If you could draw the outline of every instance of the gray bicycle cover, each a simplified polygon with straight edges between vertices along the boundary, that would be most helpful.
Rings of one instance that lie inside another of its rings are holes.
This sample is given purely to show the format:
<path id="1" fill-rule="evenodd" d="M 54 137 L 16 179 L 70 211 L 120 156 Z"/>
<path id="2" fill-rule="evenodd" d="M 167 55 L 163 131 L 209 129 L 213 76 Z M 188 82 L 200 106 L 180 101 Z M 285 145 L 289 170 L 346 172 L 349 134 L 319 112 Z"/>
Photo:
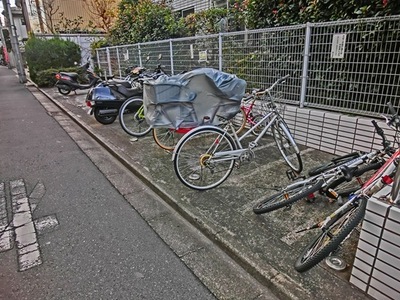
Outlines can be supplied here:
<path id="1" fill-rule="evenodd" d="M 220 116 L 228 119 L 233 117 L 236 113 L 240 111 L 240 106 L 246 87 L 246 82 L 235 75 L 226 73 L 210 68 L 200 68 L 180 75 L 170 76 L 164 75 L 155 80 L 148 80 L 144 82 L 144 107 L 146 120 L 152 127 L 183 128 L 190 128 L 199 126 L 205 123 L 218 124 L 220 120 L 215 116 Z"/>

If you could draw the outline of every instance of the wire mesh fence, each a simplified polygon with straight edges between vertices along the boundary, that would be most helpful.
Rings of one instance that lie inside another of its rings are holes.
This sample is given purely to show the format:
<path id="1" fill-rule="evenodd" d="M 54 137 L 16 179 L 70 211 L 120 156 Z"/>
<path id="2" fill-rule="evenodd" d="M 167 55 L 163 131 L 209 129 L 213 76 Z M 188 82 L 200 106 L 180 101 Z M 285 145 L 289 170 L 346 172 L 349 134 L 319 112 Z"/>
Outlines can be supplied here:
<path id="1" fill-rule="evenodd" d="M 97 50 L 98 66 L 105 72 L 123 77 L 125 68 L 134 65 L 143 66 L 151 70 L 161 63 L 168 74 L 174 74 L 202 67 L 209 67 L 234 74 L 247 81 L 248 92 L 255 88 L 266 88 L 279 78 L 287 74 L 291 76 L 284 85 L 277 88 L 277 92 L 284 94 L 282 101 L 301 107 L 316 108 L 337 112 L 343 112 L 358 115 L 376 116 L 382 113 L 387 113 L 386 102 L 391 101 L 398 110 L 400 103 L 400 16 L 385 17 L 322 23 L 310 23 L 301 25 L 184 38 L 137 44 L 103 48 Z"/>

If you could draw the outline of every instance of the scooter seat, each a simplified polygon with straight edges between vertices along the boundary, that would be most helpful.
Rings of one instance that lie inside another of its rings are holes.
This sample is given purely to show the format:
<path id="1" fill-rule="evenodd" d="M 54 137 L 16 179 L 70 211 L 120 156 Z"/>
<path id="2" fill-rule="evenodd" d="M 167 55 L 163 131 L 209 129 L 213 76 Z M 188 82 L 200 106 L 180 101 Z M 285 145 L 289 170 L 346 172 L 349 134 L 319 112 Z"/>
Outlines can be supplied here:
<path id="1" fill-rule="evenodd" d="M 72 72 L 60 72 L 61 76 L 62 75 L 68 76 L 74 79 L 77 79 L 78 77 L 78 73 Z"/>
<path id="2" fill-rule="evenodd" d="M 132 86 L 130 82 L 125 80 L 117 79 L 111 79 L 113 80 L 108 80 L 108 84 L 111 85 L 122 85 L 127 88 L 132 88 Z"/>
<path id="3" fill-rule="evenodd" d="M 129 88 L 131 89 L 126 89 L 126 91 L 124 93 L 128 98 L 134 96 L 142 95 L 142 90 L 141 90 L 137 88 Z"/>
<path id="4" fill-rule="evenodd" d="M 142 90 L 138 88 L 134 88 L 130 87 L 131 88 L 126 88 L 125 86 L 121 85 L 119 85 L 117 89 L 117 91 L 128 98 L 138 95 L 142 95 L 143 91 Z"/>

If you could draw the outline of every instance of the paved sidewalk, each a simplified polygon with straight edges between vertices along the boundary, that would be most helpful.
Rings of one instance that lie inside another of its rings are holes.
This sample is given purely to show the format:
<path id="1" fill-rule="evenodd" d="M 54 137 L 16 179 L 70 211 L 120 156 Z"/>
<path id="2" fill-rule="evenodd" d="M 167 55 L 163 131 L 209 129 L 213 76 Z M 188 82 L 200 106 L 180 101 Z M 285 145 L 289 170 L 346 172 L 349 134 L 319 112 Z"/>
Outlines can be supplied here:
<path id="1" fill-rule="evenodd" d="M 248 289 L 237 289 L 259 294 L 266 289 L 233 263 L 207 239 L 185 222 L 143 183 L 134 176 L 46 97 L 33 88 L 34 95 L 23 85 L 18 82 L 18 78 L 12 71 L 0 66 L 0 264 L 0 299 L 15 300 L 47 299 L 52 300 L 97 299 L 160 299 L 164 300 L 215 299 L 213 292 L 203 284 L 193 270 L 200 266 L 206 275 L 215 269 L 203 267 L 211 261 L 229 274 L 240 274 L 243 284 Z M 161 226 L 163 235 L 172 235 L 173 229 L 179 228 L 185 240 L 175 253 L 160 237 L 112 184 L 107 175 L 115 179 L 123 178 L 132 202 L 144 203 L 141 210 L 151 212 L 153 226 Z M 215 280 L 229 292 L 237 290 L 235 286 L 225 284 L 223 280 Z M 275 296 L 270 294 L 267 300 L 277 300 Z M 102 169 L 95 165 L 94 161 L 100 161 Z M 222 279 L 235 277 L 225 276 Z M 81 150 L 82 144 L 86 151 Z"/>
<path id="2" fill-rule="evenodd" d="M 283 299 L 365 299 L 369 297 L 348 282 L 354 257 L 356 239 L 351 241 L 339 254 L 343 256 L 349 265 L 345 271 L 338 272 L 331 269 L 324 263 L 303 274 L 294 271 L 293 265 L 302 248 L 312 237 L 313 233 L 295 234 L 296 230 L 316 221 L 337 208 L 336 204 L 329 203 L 321 197 L 314 203 L 302 201 L 294 205 L 291 210 L 280 210 L 260 216 L 253 214 L 252 208 L 259 198 L 265 195 L 274 193 L 277 187 L 289 183 L 285 173 L 287 167 L 271 139 L 266 138 L 256 152 L 256 160 L 234 170 L 230 178 L 220 186 L 212 190 L 200 192 L 192 190 L 182 185 L 174 174 L 170 153 L 159 148 L 153 140 L 151 134 L 136 141 L 124 132 L 117 121 L 111 125 L 102 125 L 95 121 L 94 117 L 87 114 L 84 105 L 85 92 L 65 97 L 59 94 L 54 88 L 41 90 L 63 109 L 81 126 L 91 134 L 132 171 L 177 211 L 198 228 L 245 268 L 250 273 L 273 290 Z M 332 155 L 308 148 L 302 147 L 302 156 L 306 173 L 308 169 L 330 159 Z M 129 195 L 125 195 L 129 202 Z M 123 181 L 118 184 L 123 186 Z"/>

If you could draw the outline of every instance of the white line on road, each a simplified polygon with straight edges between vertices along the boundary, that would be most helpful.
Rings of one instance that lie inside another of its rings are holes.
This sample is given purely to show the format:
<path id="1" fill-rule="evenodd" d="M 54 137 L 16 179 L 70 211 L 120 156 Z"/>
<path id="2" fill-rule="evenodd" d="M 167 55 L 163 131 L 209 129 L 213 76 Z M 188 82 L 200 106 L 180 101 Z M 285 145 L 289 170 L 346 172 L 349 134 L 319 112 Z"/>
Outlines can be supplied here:
<path id="1" fill-rule="evenodd" d="M 13 210 L 13 226 L 15 229 L 15 239 L 17 246 L 18 259 L 20 271 L 24 271 L 41 264 L 42 262 L 39 246 L 38 246 L 36 233 L 28 198 L 26 194 L 25 182 L 21 179 L 19 180 L 11 181 L 10 184 L 11 197 Z"/>
<path id="2" fill-rule="evenodd" d="M 5 190 L 5 185 L 2 181 L 2 183 L 0 183 L 0 252 L 6 251 L 11 249 L 12 247 L 12 235 L 11 228 L 8 223 L 9 223 L 7 213 L 6 203 Z"/>

